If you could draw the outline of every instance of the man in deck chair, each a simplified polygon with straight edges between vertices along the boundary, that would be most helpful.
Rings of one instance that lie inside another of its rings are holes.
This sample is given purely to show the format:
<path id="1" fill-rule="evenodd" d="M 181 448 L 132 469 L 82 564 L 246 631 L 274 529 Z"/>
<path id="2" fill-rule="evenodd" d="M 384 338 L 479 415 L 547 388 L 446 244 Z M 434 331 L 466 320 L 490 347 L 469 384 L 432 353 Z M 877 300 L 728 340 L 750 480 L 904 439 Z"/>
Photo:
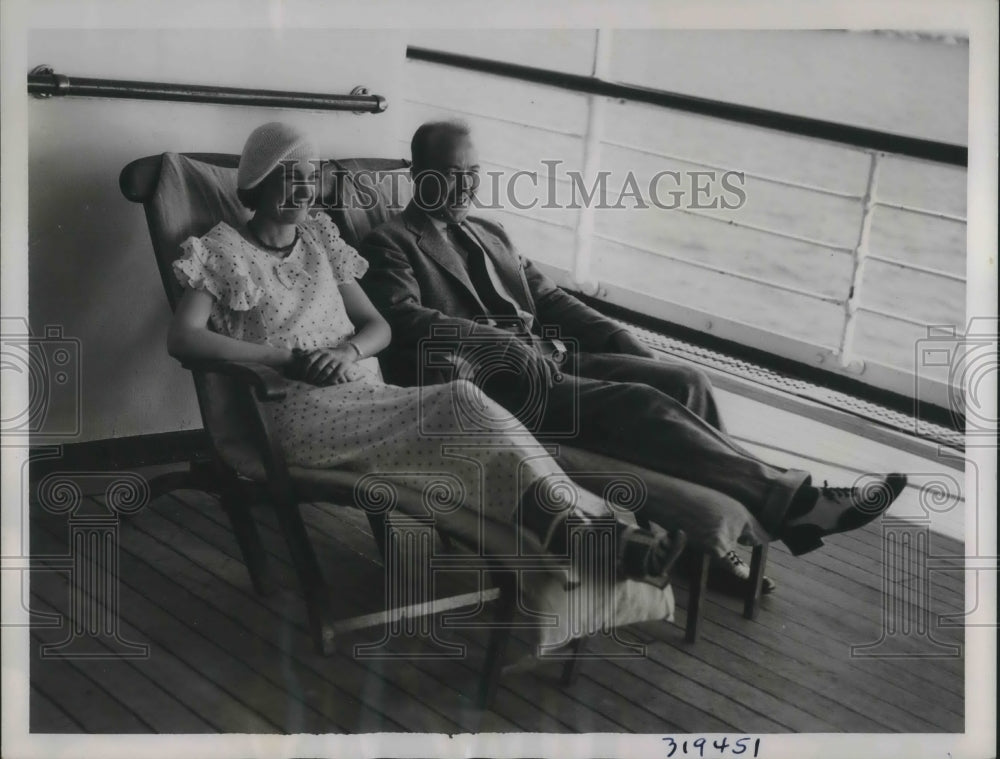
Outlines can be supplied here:
<path id="1" fill-rule="evenodd" d="M 469 128 L 461 122 L 429 122 L 417 129 L 411 141 L 414 198 L 402 213 L 368 234 L 360 248 L 371 267 L 360 284 L 391 325 L 394 340 L 382 359 L 387 382 L 404 385 L 431 384 L 461 377 L 472 380 L 544 441 L 563 442 L 703 485 L 736 498 L 753 514 L 772 537 L 783 540 L 795 555 L 820 547 L 824 536 L 862 526 L 880 515 L 905 487 L 905 476 L 874 477 L 867 488 L 813 488 L 809 473 L 772 466 L 747 452 L 725 434 L 707 377 L 695 368 L 659 359 L 624 328 L 559 288 L 518 251 L 500 223 L 468 214 L 478 185 L 478 159 Z M 715 586 L 743 594 L 750 573 L 746 564 L 734 553 L 715 560 Z M 764 583 L 765 593 L 775 587 L 770 580 Z"/>

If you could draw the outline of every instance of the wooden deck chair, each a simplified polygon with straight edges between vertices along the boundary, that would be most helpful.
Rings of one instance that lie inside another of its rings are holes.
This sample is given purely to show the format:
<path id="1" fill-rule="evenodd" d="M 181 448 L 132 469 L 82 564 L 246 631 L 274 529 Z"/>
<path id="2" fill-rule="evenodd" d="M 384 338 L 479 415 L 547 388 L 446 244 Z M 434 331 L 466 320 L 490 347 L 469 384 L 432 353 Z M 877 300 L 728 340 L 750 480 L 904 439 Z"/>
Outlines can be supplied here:
<path id="1" fill-rule="evenodd" d="M 203 422 L 211 444 L 210 458 L 192 461 L 188 471 L 162 475 L 149 483 L 153 498 L 177 488 L 199 489 L 217 496 L 228 516 L 256 593 L 267 594 L 273 591 L 264 550 L 250 506 L 266 500 L 273 508 L 290 554 L 307 607 L 310 632 L 318 651 L 326 656 L 334 651 L 336 631 L 354 629 L 351 621 L 335 620 L 332 597 L 301 516 L 300 503 L 311 502 L 356 505 L 365 495 L 363 480 L 377 488 L 378 478 L 346 471 L 306 469 L 287 465 L 269 429 L 267 403 L 284 397 L 287 380 L 276 370 L 259 364 L 215 361 L 185 364 L 192 373 Z M 235 169 L 239 157 L 225 154 L 165 154 L 135 160 L 123 169 L 118 182 L 125 197 L 144 206 L 156 260 L 172 310 L 183 292 L 170 267 L 180 253 L 180 243 L 192 235 L 203 235 L 221 220 L 237 225 L 249 215 L 235 197 Z M 478 703 L 485 708 L 492 702 L 510 629 L 517 606 L 517 589 L 513 570 L 500 561 L 486 560 L 498 600 L 498 625 L 492 628 L 478 688 Z M 502 530 L 490 532 L 485 541 L 496 543 L 496 549 L 481 545 L 480 523 L 469 510 L 458 509 L 443 516 L 436 515 L 434 527 L 446 540 L 481 549 L 486 554 L 510 553 L 516 539 L 546 559 L 538 540 Z M 396 511 L 418 517 L 427 516 L 423 493 L 393 487 Z M 387 536 L 392 534 L 382 510 L 371 508 L 365 510 L 384 561 L 388 554 Z M 353 170 L 399 167 L 404 164 L 376 159 L 347 162 Z M 428 613 L 425 607 L 386 610 L 391 615 Z M 573 680 L 575 658 L 565 663 L 563 681 Z M 389 207 L 384 201 L 373 207 L 374 220 Z M 429 608 L 454 608 L 456 599 L 443 599 L 444 603 Z M 465 603 L 482 603 L 482 594 L 465 594 L 471 598 Z M 330 164 L 328 171 L 342 171 L 342 164 Z M 349 235 L 349 223 L 341 219 Z M 370 506 L 379 499 L 372 494 Z"/>

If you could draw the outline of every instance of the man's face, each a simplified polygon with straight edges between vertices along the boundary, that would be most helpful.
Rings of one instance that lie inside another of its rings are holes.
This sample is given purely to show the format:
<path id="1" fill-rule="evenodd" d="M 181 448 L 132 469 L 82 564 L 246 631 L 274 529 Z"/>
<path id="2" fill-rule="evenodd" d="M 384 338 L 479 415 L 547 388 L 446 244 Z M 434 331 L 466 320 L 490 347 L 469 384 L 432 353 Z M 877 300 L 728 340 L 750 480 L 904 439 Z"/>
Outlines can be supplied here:
<path id="1" fill-rule="evenodd" d="M 464 136 L 440 136 L 431 146 L 427 169 L 421 175 L 416 192 L 417 203 L 431 214 L 450 223 L 460 223 L 468 213 L 479 182 L 479 169 L 478 156 L 471 138 Z"/>

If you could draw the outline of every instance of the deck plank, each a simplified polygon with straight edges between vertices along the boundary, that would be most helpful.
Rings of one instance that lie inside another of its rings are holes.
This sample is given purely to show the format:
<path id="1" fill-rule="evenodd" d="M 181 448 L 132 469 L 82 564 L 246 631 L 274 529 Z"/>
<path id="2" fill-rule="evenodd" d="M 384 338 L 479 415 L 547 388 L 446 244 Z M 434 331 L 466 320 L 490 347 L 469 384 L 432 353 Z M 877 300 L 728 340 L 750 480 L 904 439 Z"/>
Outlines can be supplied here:
<path id="1" fill-rule="evenodd" d="M 779 550 L 773 550 L 769 566 L 782 568 L 781 581 L 785 591 L 784 596 L 778 591 L 774 597 L 794 597 L 797 603 L 813 612 L 806 620 L 806 624 L 854 644 L 863 644 L 877 640 L 882 633 L 884 615 L 882 594 L 843 577 L 832 576 L 828 573 L 811 571 L 810 562 L 803 562 Z M 964 676 L 964 663 L 960 657 L 952 659 L 940 659 L 935 661 L 935 669 L 950 671 L 958 677 Z M 900 638 L 898 645 L 900 651 L 915 654 L 925 653 L 926 648 L 917 638 Z M 941 638 L 961 637 L 960 631 L 944 629 L 940 633 Z M 934 609 L 926 609 L 933 615 Z"/>
<path id="2" fill-rule="evenodd" d="M 44 640 L 33 632 L 30 637 L 30 685 L 56 704 L 66 704 L 65 693 L 74 694 L 70 711 L 74 720 L 82 726 L 84 732 L 95 733 L 150 733 L 153 729 L 138 717 L 110 691 L 95 682 L 77 669 L 72 661 L 53 659 L 40 659 L 39 652 Z M 49 732 L 52 728 L 47 724 L 32 725 L 32 731 Z"/>
<path id="3" fill-rule="evenodd" d="M 862 528 L 847 533 L 837 534 L 826 539 L 827 546 L 835 546 L 836 550 L 822 549 L 808 553 L 797 559 L 813 562 L 833 571 L 855 570 L 857 576 L 868 576 L 881 579 L 886 556 L 881 521 L 877 520 Z M 928 550 L 920 555 L 929 560 L 940 560 L 949 565 L 960 566 L 964 555 L 961 544 L 956 545 L 945 536 L 930 532 Z M 938 580 L 941 591 L 946 594 L 945 598 L 956 602 L 964 595 L 964 582 L 953 577 L 937 576 L 932 570 L 923 579 L 929 579 L 932 585 Z M 902 575 L 908 577 L 915 576 L 909 567 L 899 567 Z M 944 546 L 954 546 L 958 551 L 945 551 Z"/>
<path id="4" fill-rule="evenodd" d="M 811 597 L 823 592 L 814 587 L 796 588 L 788 574 L 775 572 L 774 576 L 780 584 L 776 592 L 764 597 L 761 603 L 761 613 L 756 621 L 780 637 L 786 637 L 796 645 L 802 647 L 802 652 L 823 652 L 838 667 L 862 667 L 877 672 L 885 679 L 900 682 L 900 687 L 913 691 L 935 688 L 961 699 L 964 693 L 964 670 L 949 659 L 894 659 L 850 656 L 851 645 L 862 645 L 878 640 L 881 632 L 879 617 L 855 617 L 857 627 L 837 625 L 839 611 L 833 610 L 819 598 Z M 740 618 L 741 607 L 738 600 L 711 593 L 708 604 L 729 609 L 730 615 L 712 615 L 719 621 Z M 903 641 L 907 652 L 926 653 L 918 644 Z"/>
<path id="5" fill-rule="evenodd" d="M 50 699 L 36 687 L 32 686 L 29 692 L 29 732 L 35 734 L 75 734 L 84 732 L 83 726 L 54 701 Z"/>
<path id="6" fill-rule="evenodd" d="M 176 657 L 166 648 L 159 646 L 149 658 L 131 663 L 149 678 L 185 701 L 194 710 L 201 715 L 219 732 L 273 732 L 276 728 L 210 680 L 197 668 Z M 69 588 L 66 574 L 49 572 L 31 572 L 31 591 L 53 606 L 60 608 L 67 603 Z M 44 520 L 53 524 L 54 533 L 43 529 L 38 519 L 33 519 L 31 534 L 32 552 L 41 552 L 45 546 L 55 554 L 65 549 L 65 527 L 63 522 L 51 518 Z M 138 624 L 134 627 L 126 614 L 119 614 L 119 631 L 126 640 L 147 642 L 151 640 L 141 628 L 147 627 L 147 620 L 137 620 Z"/>
<path id="7" fill-rule="evenodd" d="M 152 681 L 182 700 L 208 723 L 212 732 L 273 732 L 276 728 L 223 690 L 197 670 L 158 645 L 149 658 L 130 664 Z M 58 582 L 33 578 L 32 592 L 53 607 L 60 608 L 67 598 L 68 586 L 64 579 Z M 121 634 L 129 641 L 149 641 L 144 632 L 130 624 L 127 618 L 121 616 L 119 621 Z"/>
<path id="8" fill-rule="evenodd" d="M 801 557 L 793 557 L 783 551 L 773 551 L 773 563 L 798 574 L 804 563 L 817 570 L 814 574 L 825 575 L 840 593 L 848 594 L 853 600 L 851 607 L 869 610 L 882 608 L 884 591 L 888 590 L 898 598 L 906 598 L 916 590 L 926 586 L 929 594 L 923 600 L 923 607 L 934 614 L 959 613 L 964 609 L 964 596 L 958 591 L 938 583 L 926 584 L 925 579 L 912 574 L 898 582 L 891 582 L 884 576 L 882 560 L 843 550 L 837 540 L 837 551 L 819 550 Z M 959 640 L 963 637 L 960 630 L 942 628 L 939 632 L 943 636 Z"/>
<path id="9" fill-rule="evenodd" d="M 781 545 L 773 545 L 767 572 L 778 584 L 778 590 L 762 600 L 762 610 L 781 599 L 795 598 L 796 607 L 809 613 L 796 612 L 796 616 L 806 626 L 818 632 L 855 644 L 862 644 L 877 640 L 882 632 L 883 609 L 881 594 L 873 589 L 866 589 L 842 577 L 833 576 L 823 568 L 790 556 Z M 936 659 L 933 671 L 944 670 L 959 678 L 958 691 L 963 690 L 960 680 L 964 672 L 963 662 L 959 659 Z M 917 655 L 927 650 L 917 639 L 899 641 L 900 649 Z M 959 629 L 942 630 L 942 637 L 955 636 L 960 641 L 963 633 Z M 832 544 L 821 550 L 837 550 Z"/>
<path id="10" fill-rule="evenodd" d="M 751 625 L 734 608 L 719 614 L 716 608 L 727 602 L 710 597 L 706 616 L 705 637 L 726 647 L 758 656 L 776 669 L 791 676 L 799 676 L 813 688 L 828 694 L 849 708 L 863 705 L 867 714 L 900 730 L 918 732 L 921 724 L 953 729 L 962 722 L 963 696 L 944 689 L 935 687 L 924 676 L 928 670 L 936 671 L 933 660 L 896 660 L 851 657 L 849 643 L 807 628 L 796 618 L 802 611 L 794 602 L 771 598 L 769 605 Z M 933 704 L 926 699 L 926 692 L 935 692 Z M 953 683 L 955 678 L 940 677 L 943 681 Z"/>
<path id="11" fill-rule="evenodd" d="M 711 619 L 706 619 L 697 643 L 683 646 L 684 652 L 708 665 L 721 669 L 729 675 L 743 683 L 749 683 L 772 699 L 788 704 L 794 704 L 796 708 L 822 723 L 815 731 L 851 731 L 882 732 L 892 729 L 889 725 L 879 723 L 864 712 L 846 707 L 831 697 L 827 689 L 817 687 L 818 676 L 824 674 L 815 666 L 803 667 L 797 671 L 775 665 L 775 652 L 764 649 L 738 632 L 730 633 L 730 647 L 721 644 L 719 630 L 726 630 Z M 636 633 L 653 643 L 671 634 L 655 623 L 645 623 L 636 626 Z M 794 714 L 788 717 L 790 731 L 810 731 L 810 728 L 800 726 L 801 719 Z M 768 709 L 768 702 L 751 694 L 744 701 L 759 709 Z M 652 645 L 651 650 L 657 655 L 658 648 Z M 783 711 L 773 711 L 777 719 Z M 744 625 L 754 623 L 743 620 Z M 739 691 L 730 691 L 735 696 Z"/>
<path id="12" fill-rule="evenodd" d="M 880 534 L 874 530 L 859 530 L 839 535 L 835 540 L 839 550 L 835 555 L 848 561 L 858 556 L 881 563 L 884 559 L 884 550 Z M 955 571 L 963 569 L 965 552 L 962 544 L 938 533 L 932 533 L 930 540 L 931 555 L 936 560 L 954 567 Z M 960 599 L 964 597 L 964 578 L 952 570 L 933 569 L 930 573 L 929 580 L 933 586 L 955 594 L 955 598 Z M 868 536 L 876 536 L 876 541 L 872 543 Z"/>
<path id="13" fill-rule="evenodd" d="M 270 698 L 280 702 L 284 694 L 298 696 L 282 708 L 311 716 L 314 709 L 323 719 L 306 724 L 285 726 L 287 732 L 327 732 L 336 730 L 374 732 L 402 727 L 404 715 L 411 729 L 438 728 L 447 732 L 460 727 L 419 700 L 411 700 L 405 712 L 390 717 L 367 707 L 360 696 L 367 690 L 384 690 L 388 684 L 377 680 L 342 654 L 335 654 L 328 663 L 314 655 L 304 622 L 300 629 L 289 626 L 284 617 L 263 609 L 248 595 L 231 591 L 230 585 L 218 581 L 218 576 L 189 561 L 169 545 L 186 544 L 194 538 L 178 529 L 170 533 L 159 523 L 160 541 L 154 540 L 136 527 L 123 537 L 123 550 L 131 555 L 130 570 L 138 577 L 162 583 L 167 571 L 179 591 L 166 601 L 184 618 L 195 620 L 215 638 L 227 641 L 227 648 L 244 663 L 267 678 Z M 279 602 L 287 607 L 298 606 L 299 599 L 284 593 Z M 335 678 L 322 675 L 332 669 L 337 673 Z M 143 514 L 144 521 L 152 521 L 153 514 Z"/>
<path id="14" fill-rule="evenodd" d="M 324 732 L 337 728 L 337 723 L 302 701 L 295 688 L 290 688 L 286 697 L 278 697 L 274 685 L 282 683 L 280 663 L 272 658 L 264 658 L 259 672 L 233 653 L 248 644 L 241 631 L 224 626 L 216 627 L 216 615 L 197 604 L 195 598 L 162 576 L 148 573 L 136 562 L 131 561 L 125 545 L 120 555 L 120 613 L 134 622 L 142 620 L 141 629 L 152 646 L 162 647 L 202 672 L 224 690 L 267 720 L 274 730 L 292 732 Z"/>
<path id="15" fill-rule="evenodd" d="M 742 618 L 737 610 L 721 614 L 715 602 L 710 599 L 699 640 L 693 648 L 701 655 L 701 644 L 714 655 L 716 646 L 727 653 L 719 653 L 721 661 L 731 662 L 734 670 L 744 669 L 739 659 L 748 658 L 771 673 L 762 682 L 760 674 L 753 680 L 762 688 L 770 677 L 777 676 L 805 689 L 805 693 L 781 683 L 780 692 L 804 708 L 834 702 L 822 715 L 842 730 L 853 732 L 926 732 L 935 727 L 952 728 L 961 723 L 961 716 L 935 704 L 931 704 L 917 692 L 907 691 L 894 679 L 886 679 L 875 672 L 866 671 L 864 664 L 848 663 L 844 649 L 828 644 L 825 650 L 798 642 L 802 627 L 786 620 L 775 623 L 779 631 L 773 630 L 765 614 L 752 622 Z"/>
<path id="16" fill-rule="evenodd" d="M 109 647 L 103 647 L 107 654 L 103 660 L 73 660 L 72 665 L 88 678 L 107 691 L 112 693 L 154 732 L 163 733 L 199 733 L 214 732 L 214 728 L 180 700 L 144 675 L 128 659 L 116 658 Z M 38 593 L 32 593 L 32 608 L 46 612 L 66 613 L 66 606 L 49 605 Z M 57 643 L 63 640 L 66 634 L 60 629 L 38 630 L 38 639 L 48 643 Z"/>

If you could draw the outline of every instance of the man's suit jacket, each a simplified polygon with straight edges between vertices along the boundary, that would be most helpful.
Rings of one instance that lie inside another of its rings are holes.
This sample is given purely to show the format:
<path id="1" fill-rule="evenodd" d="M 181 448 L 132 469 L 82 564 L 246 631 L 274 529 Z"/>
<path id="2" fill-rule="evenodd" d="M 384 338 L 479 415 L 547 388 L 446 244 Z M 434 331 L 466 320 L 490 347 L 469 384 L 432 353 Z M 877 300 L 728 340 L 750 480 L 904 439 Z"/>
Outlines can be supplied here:
<path id="1" fill-rule="evenodd" d="M 380 357 L 385 378 L 390 383 L 400 385 L 431 384 L 453 378 L 453 370 L 433 368 L 436 358 L 428 362 L 426 352 L 433 343 L 424 342 L 445 333 L 451 339 L 516 340 L 509 332 L 481 323 L 488 312 L 476 293 L 464 263 L 423 211 L 411 203 L 402 213 L 374 230 L 361 242 L 361 253 L 371 266 L 360 284 L 392 327 L 392 344 Z M 522 309 L 533 314 L 538 324 L 558 327 L 560 337 L 574 341 L 581 351 L 598 352 L 607 350 L 611 335 L 624 329 L 555 285 L 550 279 L 518 253 L 500 223 L 471 215 L 464 221 L 490 257 L 502 284 Z"/>

